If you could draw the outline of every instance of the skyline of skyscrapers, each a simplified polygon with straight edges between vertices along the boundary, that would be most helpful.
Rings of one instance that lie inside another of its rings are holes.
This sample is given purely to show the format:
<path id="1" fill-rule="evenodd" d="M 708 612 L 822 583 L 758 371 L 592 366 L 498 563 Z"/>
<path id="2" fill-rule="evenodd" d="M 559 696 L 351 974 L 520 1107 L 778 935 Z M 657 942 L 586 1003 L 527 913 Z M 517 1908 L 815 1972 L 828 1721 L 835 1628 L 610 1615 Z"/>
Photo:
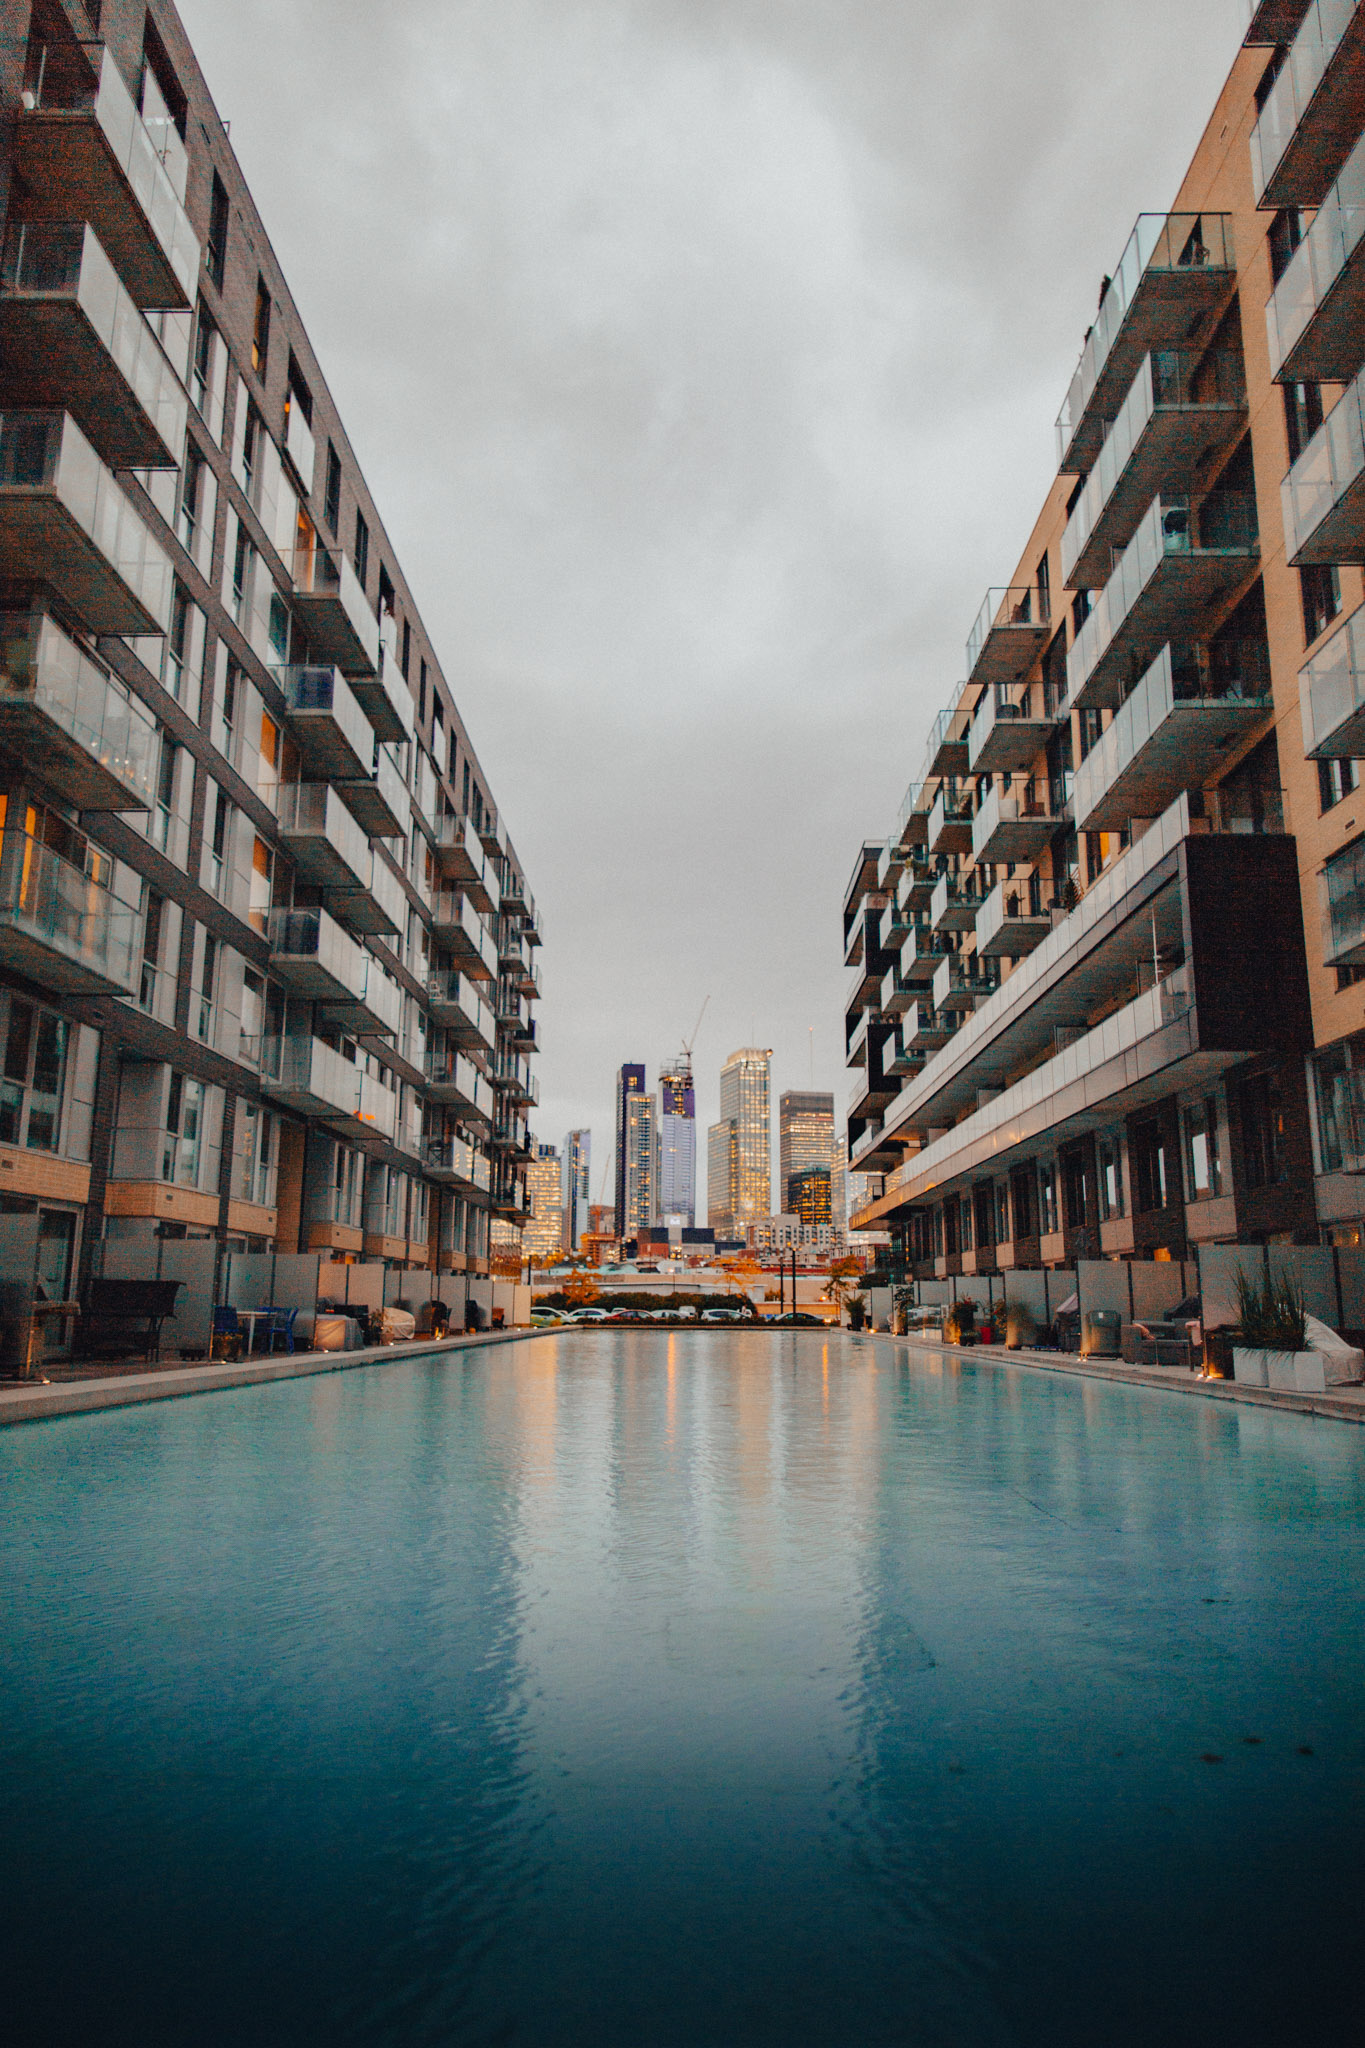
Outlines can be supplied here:
<path id="1" fill-rule="evenodd" d="M 530 1213 L 522 1234 L 522 1247 L 525 1258 L 532 1260 L 553 1259 L 564 1247 L 563 1163 L 559 1150 L 552 1145 L 538 1144 L 535 1148 L 535 1157 L 527 1166 L 527 1195 Z"/>
<path id="2" fill-rule="evenodd" d="M 626 1235 L 627 1190 L 629 1175 L 627 1156 L 629 1125 L 629 1103 L 631 1096 L 643 1093 L 645 1088 L 645 1069 L 643 1065 L 626 1063 L 617 1070 L 614 1137 L 615 1149 L 614 1216 L 617 1237 Z"/>

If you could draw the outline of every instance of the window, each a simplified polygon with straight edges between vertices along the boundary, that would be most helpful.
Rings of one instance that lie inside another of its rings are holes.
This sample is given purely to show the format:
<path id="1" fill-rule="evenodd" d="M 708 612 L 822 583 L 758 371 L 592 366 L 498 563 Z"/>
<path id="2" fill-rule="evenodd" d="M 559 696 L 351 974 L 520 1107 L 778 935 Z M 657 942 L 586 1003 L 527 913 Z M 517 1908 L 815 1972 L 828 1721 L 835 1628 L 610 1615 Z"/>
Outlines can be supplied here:
<path id="1" fill-rule="evenodd" d="M 1013 1221 L 1013 1233 L 1015 1241 L 1027 1239 L 1035 1234 L 1035 1221 L 1031 1169 L 1019 1168 L 1012 1172 L 1010 1178 L 1010 1203 Z"/>
<path id="2" fill-rule="evenodd" d="M 1087 1163 L 1083 1152 L 1073 1151 L 1063 1157 L 1063 1186 L 1065 1202 L 1066 1226 L 1069 1231 L 1085 1230 L 1088 1225 L 1089 1195 Z"/>
<path id="3" fill-rule="evenodd" d="M 204 502 L 205 458 L 192 438 L 187 440 L 186 453 L 182 477 L 180 516 L 178 536 L 187 552 L 195 556 Z"/>
<path id="4" fill-rule="evenodd" d="M 4 1068 L 0 1083 L 0 1143 L 53 1153 L 58 1147 L 69 1028 L 66 1019 L 11 996 L 5 1040 Z"/>
<path id="5" fill-rule="evenodd" d="M 254 406 L 247 401 L 243 433 L 241 464 L 241 480 L 244 494 L 254 509 L 259 509 L 256 492 L 257 478 L 256 474 L 261 435 L 263 431 L 261 419 Z"/>
<path id="6" fill-rule="evenodd" d="M 245 525 L 238 521 L 231 577 L 231 587 L 228 607 L 235 621 L 245 629 L 244 616 L 253 551 Z"/>
<path id="7" fill-rule="evenodd" d="M 165 685 L 170 694 L 178 701 L 184 702 L 186 695 L 186 670 L 190 652 L 190 623 L 192 608 L 190 601 L 179 583 L 174 586 L 169 635 L 166 642 Z"/>
<path id="8" fill-rule="evenodd" d="M 156 800 L 149 823 L 148 836 L 153 845 L 169 855 L 174 835 L 176 774 L 178 747 L 170 737 L 163 733 Z"/>
<path id="9" fill-rule="evenodd" d="M 210 277 L 219 292 L 223 290 L 229 226 L 229 205 L 227 191 L 219 174 L 215 169 L 212 179 L 210 219 L 206 252 L 206 263 Z"/>
<path id="10" fill-rule="evenodd" d="M 160 972 L 160 957 L 165 909 L 165 900 L 157 891 L 147 888 L 143 927 L 143 943 L 139 1000 L 139 1006 L 150 1013 L 156 1010 Z"/>
<path id="11" fill-rule="evenodd" d="M 378 596 L 380 616 L 393 615 L 395 611 L 396 597 L 393 584 L 386 568 L 381 560 L 379 571 Z"/>
<path id="12" fill-rule="evenodd" d="M 1038 1180 L 1040 1228 L 1043 1235 L 1054 1235 L 1060 1230 L 1056 1168 L 1053 1161 L 1039 1162 Z"/>
<path id="13" fill-rule="evenodd" d="M 419 668 L 419 685 L 418 722 L 419 726 L 425 725 L 426 709 L 427 677 L 427 662 L 422 658 Z"/>
<path id="14" fill-rule="evenodd" d="M 1241 1084 L 1240 1095 L 1243 1144 L 1248 1186 L 1253 1189 L 1282 1184 L 1288 1177 L 1285 1109 L 1278 1074 L 1263 1073 L 1250 1076 Z"/>
<path id="15" fill-rule="evenodd" d="M 217 962 L 217 942 L 213 935 L 205 932 L 200 990 L 191 1007 L 191 1025 L 194 1035 L 204 1043 L 212 1043 L 215 1036 L 214 1000 Z"/>
<path id="16" fill-rule="evenodd" d="M 1323 633 L 1341 611 L 1342 601 L 1339 571 L 1335 565 L 1313 565 L 1299 570 L 1305 638 L 1305 644 L 1309 645 Z"/>
<path id="17" fill-rule="evenodd" d="M 1358 762 L 1352 759 L 1318 760 L 1317 766 L 1321 812 L 1325 813 L 1357 789 L 1359 783 Z"/>
<path id="18" fill-rule="evenodd" d="M 204 1106 L 204 1085 L 172 1070 L 168 1087 L 166 1125 L 163 1141 L 160 1178 L 164 1181 L 189 1186 L 197 1186 L 200 1163 Z"/>
<path id="19" fill-rule="evenodd" d="M 311 393 L 295 357 L 291 349 L 288 360 L 286 406 L 297 404 L 307 425 L 311 428 L 313 409 Z"/>
<path id="20" fill-rule="evenodd" d="M 1039 603 L 1038 608 L 1038 615 L 1040 622 L 1045 623 L 1050 620 L 1050 570 L 1048 558 L 1045 554 L 1038 563 L 1036 579 Z"/>
<path id="21" fill-rule="evenodd" d="M 266 842 L 257 835 L 254 839 L 248 913 L 248 921 L 257 932 L 264 935 L 268 926 L 273 880 L 273 856 Z"/>
<path id="22" fill-rule="evenodd" d="M 1278 212 L 1272 220 L 1268 232 L 1268 237 L 1272 282 L 1277 285 L 1303 239 L 1304 231 L 1302 214 L 1296 207 Z"/>
<path id="23" fill-rule="evenodd" d="M 201 300 L 197 313 L 190 378 L 190 395 L 201 416 L 206 418 L 212 382 L 214 325 Z"/>
<path id="24" fill-rule="evenodd" d="M 271 315 L 271 299 L 263 279 L 258 276 L 258 282 L 253 323 L 251 356 L 252 368 L 263 383 L 266 379 Z"/>
<path id="25" fill-rule="evenodd" d="M 1168 1201 L 1167 1158 L 1161 1126 L 1157 1120 L 1151 1119 L 1133 1125 L 1130 1142 L 1130 1156 L 1133 1170 L 1135 1211 L 1140 1215 L 1166 1209 Z"/>
<path id="26" fill-rule="evenodd" d="M 335 538 L 339 527 L 341 499 L 341 461 L 335 448 L 329 439 L 328 443 L 324 505 L 324 517 L 327 525 Z"/>
<path id="27" fill-rule="evenodd" d="M 239 1051 L 242 1057 L 255 1064 L 259 1064 L 265 1007 L 265 982 L 263 976 L 256 970 L 246 966 L 244 970 L 241 998 Z"/>
<path id="28" fill-rule="evenodd" d="M 1217 1197 L 1222 1191 L 1222 1174 L 1219 1148 L 1217 1103 L 1215 1098 L 1206 1098 L 1202 1102 L 1186 1107 L 1183 1113 L 1185 1167 L 1187 1199 L 1192 1201 Z"/>
<path id="29" fill-rule="evenodd" d="M 1320 1170 L 1325 1174 L 1344 1170 L 1359 1171 L 1365 1163 L 1365 1037 L 1358 1035 L 1315 1053 L 1310 1063 L 1314 1089 Z"/>
<path id="30" fill-rule="evenodd" d="M 366 587 L 368 572 L 369 529 L 363 514 L 358 507 L 356 511 L 353 561 L 357 576 L 362 588 Z"/>
<path id="31" fill-rule="evenodd" d="M 1101 1219 L 1105 1221 L 1124 1217 L 1125 1206 L 1120 1135 L 1114 1131 L 1100 1134 L 1097 1145 L 1100 1209 Z"/>
<path id="32" fill-rule="evenodd" d="M 223 789 L 214 787 L 209 843 L 204 885 L 212 895 L 222 900 L 227 880 L 227 852 L 231 806 Z"/>
<path id="33" fill-rule="evenodd" d="M 448 775 L 452 786 L 456 779 L 458 760 L 458 747 L 456 734 L 452 731 L 449 742 Z"/>
<path id="34" fill-rule="evenodd" d="M 405 619 L 403 623 L 401 643 L 400 666 L 405 682 L 409 677 L 411 645 L 411 630 L 410 621 Z"/>
<path id="35" fill-rule="evenodd" d="M 1289 462 L 1294 463 L 1323 421 L 1323 410 L 1320 386 L 1314 383 L 1296 383 L 1282 386 Z"/>

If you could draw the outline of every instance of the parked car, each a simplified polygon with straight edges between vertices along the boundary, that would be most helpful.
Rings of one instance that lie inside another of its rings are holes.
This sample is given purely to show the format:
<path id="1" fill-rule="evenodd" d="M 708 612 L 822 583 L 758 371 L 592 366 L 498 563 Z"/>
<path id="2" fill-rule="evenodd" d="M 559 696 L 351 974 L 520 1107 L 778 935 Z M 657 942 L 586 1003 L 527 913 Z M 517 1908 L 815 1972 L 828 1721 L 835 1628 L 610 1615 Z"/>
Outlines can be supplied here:
<path id="1" fill-rule="evenodd" d="M 805 1312 L 789 1312 L 771 1320 L 769 1327 L 804 1327 L 825 1328 L 826 1324 L 823 1319 Z"/>
<path id="2" fill-rule="evenodd" d="M 584 1307 L 572 1312 L 568 1319 L 575 1323 L 602 1323 L 610 1320 L 610 1312 L 605 1310 L 591 1307 Z"/>

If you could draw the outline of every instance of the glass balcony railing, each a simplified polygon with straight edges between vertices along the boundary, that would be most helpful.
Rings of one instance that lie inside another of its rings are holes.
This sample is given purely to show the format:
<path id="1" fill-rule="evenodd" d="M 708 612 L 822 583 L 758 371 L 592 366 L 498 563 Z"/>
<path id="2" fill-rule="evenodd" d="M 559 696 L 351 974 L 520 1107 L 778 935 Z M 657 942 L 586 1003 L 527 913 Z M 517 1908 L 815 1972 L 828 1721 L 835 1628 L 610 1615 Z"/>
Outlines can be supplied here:
<path id="1" fill-rule="evenodd" d="M 1063 577 L 1068 583 L 1129 467 L 1139 445 L 1159 411 L 1200 407 L 1230 411 L 1235 417 L 1246 405 L 1245 375 L 1240 357 L 1230 350 L 1204 356 L 1164 349 L 1147 354 L 1116 418 L 1109 424 L 1099 455 L 1065 529 L 1061 546 Z M 1207 443 L 1201 440 L 1191 452 L 1197 454 Z"/>
<path id="2" fill-rule="evenodd" d="M 272 971 L 285 985 L 320 999 L 345 998 L 365 985 L 365 954 L 325 908 L 315 907 L 299 909 L 276 909 L 269 914 L 268 935 Z"/>
<path id="3" fill-rule="evenodd" d="M 119 265 L 140 307 L 169 309 L 193 305 L 201 257 L 200 246 L 184 207 L 188 166 L 186 148 L 172 121 L 144 122 L 113 58 L 102 44 L 86 44 L 79 63 L 57 46 L 31 46 L 16 140 L 19 161 L 37 209 L 87 214 Z M 82 148 L 84 127 L 100 138 L 96 154 Z M 101 160 L 121 174 L 116 180 L 97 175 Z M 143 250 L 141 228 L 149 231 L 155 249 Z M 129 220 L 128 195 L 135 203 L 138 222 Z"/>
<path id="4" fill-rule="evenodd" d="M 314 880 L 340 887 L 369 887 L 372 859 L 368 838 L 329 783 L 284 784 L 279 791 L 278 826 L 299 872 Z"/>
<path id="5" fill-rule="evenodd" d="M 427 987 L 429 1003 L 446 1029 L 452 1028 L 447 1020 L 449 1011 L 458 1012 L 462 1028 L 468 1031 L 488 1050 L 492 1050 L 496 1037 L 496 1021 L 493 1013 L 476 984 L 455 969 L 429 975 Z"/>
<path id="6" fill-rule="evenodd" d="M 71 862 L 27 833 L 11 829 L 0 834 L 0 957 L 46 987 L 131 995 L 138 986 L 140 921 L 133 908 Z"/>
<path id="7" fill-rule="evenodd" d="M 1077 830 L 1124 828 L 1132 818 L 1160 815 L 1182 789 L 1199 786 L 1217 768 L 1231 737 L 1254 725 L 1272 709 L 1269 657 L 1264 641 L 1218 644 L 1212 657 L 1201 647 L 1166 644 L 1075 772 L 1074 801 Z M 1177 715 L 1183 706 L 1209 715 L 1197 721 Z"/>
<path id="8" fill-rule="evenodd" d="M 1359 33 L 1361 0 L 1310 0 L 1287 56 L 1263 106 L 1250 140 L 1253 182 L 1258 205 L 1317 205 L 1339 166 L 1332 153 L 1337 131 L 1348 126 L 1353 136 L 1359 131 L 1359 108 L 1343 107 L 1341 119 L 1324 123 L 1331 135 L 1312 137 L 1315 148 L 1299 132 L 1347 38 Z"/>
<path id="9" fill-rule="evenodd" d="M 1066 656 L 1070 708 L 1075 708 L 1082 692 L 1095 676 L 1165 561 L 1221 554 L 1236 558 L 1229 566 L 1234 578 L 1259 547 L 1255 503 L 1251 493 L 1215 492 L 1196 510 L 1188 496 L 1154 498 Z"/>
<path id="10" fill-rule="evenodd" d="M 44 613 L 0 614 L 0 728 L 16 753 L 78 809 L 149 810 L 153 800 L 159 757 L 156 722 L 148 710 Z"/>
<path id="11" fill-rule="evenodd" d="M 1050 627 L 1050 599 L 1046 589 L 1025 586 L 989 590 L 968 639 L 966 655 L 968 681 L 983 684 L 1018 681 L 1033 664 Z"/>
<path id="12" fill-rule="evenodd" d="M 1350 966 L 1365 964 L 1365 841 L 1357 841 L 1327 862 L 1321 880 L 1327 946 L 1326 961 L 1327 965 Z"/>
<path id="13" fill-rule="evenodd" d="M 175 468 L 181 459 L 188 408 L 188 395 L 154 333 L 128 293 L 91 228 L 84 223 L 14 223 L 9 227 L 0 261 L 0 339 L 9 335 L 24 354 L 25 390 L 34 402 L 49 401 L 69 405 L 100 453 L 115 468 Z M 63 307 L 82 316 L 99 349 L 75 345 L 70 329 L 53 326 Z M 132 403 L 119 404 L 119 380 Z"/>
<path id="14" fill-rule="evenodd" d="M 1363 370 L 1339 399 L 1280 485 L 1287 558 L 1297 564 L 1358 562 L 1365 558 L 1365 493 L 1361 489 L 1365 473 L 1365 374 Z"/>
<path id="15" fill-rule="evenodd" d="M 1353 613 L 1300 672 L 1299 691 L 1305 753 L 1311 758 L 1365 759 L 1365 607 Z"/>
<path id="16" fill-rule="evenodd" d="M 426 1067 L 426 1081 L 428 1088 L 454 1094 L 465 1104 L 470 1112 L 486 1122 L 491 1118 L 493 1109 L 493 1092 L 489 1081 L 477 1070 L 469 1059 L 459 1054 L 437 1052 L 429 1055 Z"/>
<path id="17" fill-rule="evenodd" d="M 967 765 L 967 736 L 971 715 L 970 708 L 964 701 L 968 685 L 964 681 L 958 684 L 948 705 L 938 713 L 930 730 L 919 778 L 922 784 L 935 778 L 964 772 Z"/>
<path id="18" fill-rule="evenodd" d="M 367 776 L 374 753 L 373 731 L 351 688 L 339 670 L 330 666 L 285 666 L 272 671 L 296 726 L 296 733 L 305 761 L 314 762 L 333 779 Z"/>
<path id="19" fill-rule="evenodd" d="M 316 651 L 353 679 L 376 676 L 380 661 L 379 622 L 345 553 L 315 545 L 295 549 L 289 562 L 295 601 Z"/>
<path id="20" fill-rule="evenodd" d="M 1223 273 L 1230 284 L 1236 268 L 1230 216 L 1204 213 L 1140 216 L 1100 305 L 1096 320 L 1088 335 L 1057 426 L 1058 467 L 1065 469 L 1082 427 L 1086 425 L 1106 369 L 1137 305 L 1147 292 L 1183 278 L 1216 280 Z M 1173 293 L 1172 333 L 1167 338 L 1174 341 L 1189 323 L 1182 293 Z M 1119 356 L 1131 360 L 1131 350 L 1123 349 Z"/>
<path id="21" fill-rule="evenodd" d="M 0 576 L 44 581 L 59 591 L 74 612 L 92 631 L 136 635 L 165 634 L 169 624 L 172 578 L 169 559 L 70 414 L 52 409 L 0 412 Z"/>
<path id="22" fill-rule="evenodd" d="M 1358 284 L 1351 292 L 1342 288 L 1364 260 L 1360 253 L 1365 233 L 1365 140 L 1362 136 L 1276 285 L 1265 310 L 1271 373 L 1295 381 L 1345 381 L 1357 373 L 1365 348 L 1360 332 Z"/>

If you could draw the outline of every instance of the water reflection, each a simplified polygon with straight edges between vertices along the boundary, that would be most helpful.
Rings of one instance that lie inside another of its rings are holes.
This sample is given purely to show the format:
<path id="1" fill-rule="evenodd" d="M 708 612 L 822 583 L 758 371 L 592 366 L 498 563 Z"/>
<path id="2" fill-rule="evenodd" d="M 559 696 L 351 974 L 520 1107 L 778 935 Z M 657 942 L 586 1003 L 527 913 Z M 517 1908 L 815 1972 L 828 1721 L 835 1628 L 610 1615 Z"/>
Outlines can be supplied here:
<path id="1" fill-rule="evenodd" d="M 1312 2038 L 1349 1990 L 1339 1929 L 1319 1901 L 1353 1894 L 1361 1807 L 1362 1441 L 1353 1430 L 821 1335 L 603 1331 L 5 1433 L 0 1439 L 4 1826 L 25 1907 L 1 1938 L 22 2040 L 386 2043 L 1071 2044 Z"/>

